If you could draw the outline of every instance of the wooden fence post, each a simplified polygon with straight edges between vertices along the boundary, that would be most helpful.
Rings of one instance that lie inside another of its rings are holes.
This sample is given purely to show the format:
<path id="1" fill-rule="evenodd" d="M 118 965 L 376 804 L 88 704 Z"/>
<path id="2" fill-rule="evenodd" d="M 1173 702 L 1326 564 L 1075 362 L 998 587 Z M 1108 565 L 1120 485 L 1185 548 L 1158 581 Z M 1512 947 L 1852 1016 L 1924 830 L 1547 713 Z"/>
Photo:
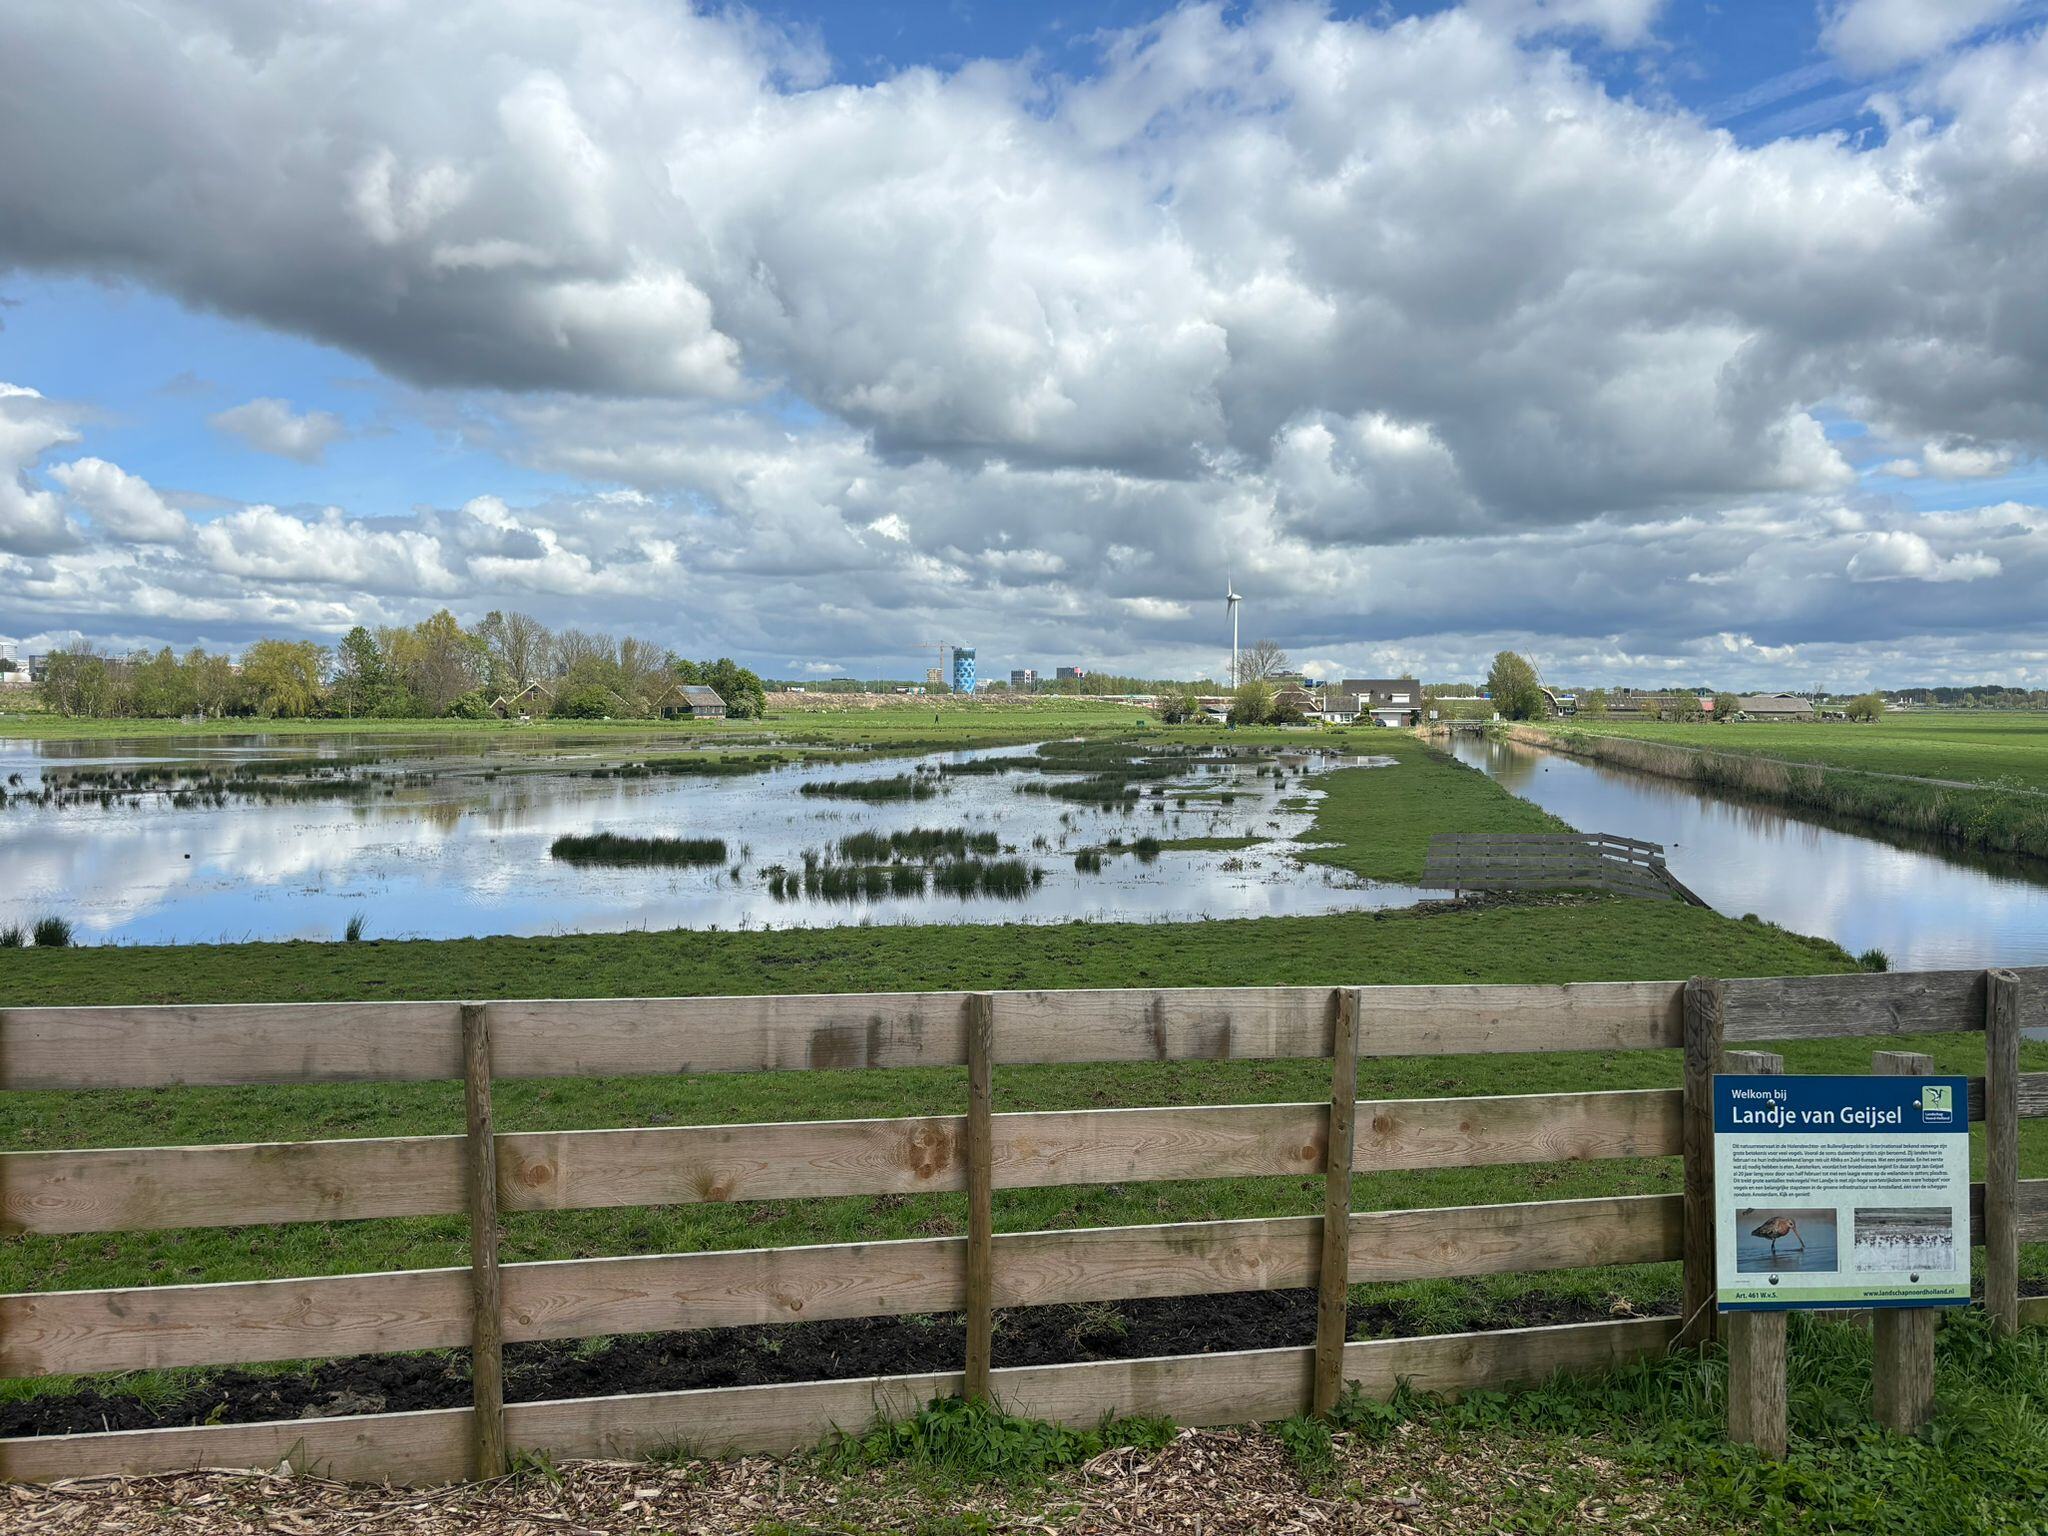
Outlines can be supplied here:
<path id="1" fill-rule="evenodd" d="M 496 1152 L 492 1110 L 492 1070 L 488 1012 L 483 1004 L 465 1003 L 460 1009 L 464 1056 L 467 1121 L 466 1171 L 471 1244 L 473 1440 L 475 1477 L 481 1481 L 503 1476 L 507 1470 L 503 1397 L 502 1323 Z"/>
<path id="2" fill-rule="evenodd" d="M 1873 1394 L 1875 1416 L 1880 1424 L 1904 1434 L 1916 1434 L 1932 1415 L 1934 1391 L 1934 1352 L 1936 1309 L 1929 1307 L 1878 1307 L 1873 1314 L 1874 1351 Z M 1882 1051 L 1873 1054 L 1873 1074 L 1923 1076 L 1934 1072 L 1932 1057 L 1914 1052 Z"/>
<path id="3" fill-rule="evenodd" d="M 1336 993 L 1333 1025 L 1331 1099 L 1326 1138 L 1325 1207 L 1321 1232 L 1317 1331 L 1311 1411 L 1322 1417 L 1332 1412 L 1342 1394 L 1344 1352 L 1348 1330 L 1348 1267 L 1361 1005 L 1360 988 L 1342 988 Z"/>
<path id="4" fill-rule="evenodd" d="M 964 1395 L 971 1402 L 990 1398 L 993 1320 L 993 1147 L 992 1120 L 993 996 L 977 992 L 966 999 L 968 1078 L 965 1169 L 969 1200 L 966 1288 L 966 1341 Z"/>
<path id="5" fill-rule="evenodd" d="M 1717 1332 L 1714 1198 L 1714 1133 L 1712 1079 L 1719 1066 L 1724 1034 L 1725 984 L 1716 978 L 1694 977 L 1684 987 L 1684 1084 L 1681 1140 L 1684 1184 L 1683 1298 L 1679 1346 L 1696 1348 L 1712 1340 Z"/>
<path id="6" fill-rule="evenodd" d="M 1987 1154 L 1985 1198 L 1985 1304 L 1997 1332 L 2009 1335 L 2018 1332 L 2018 1232 L 2017 1228 L 2019 1099 L 2020 982 L 2014 972 L 1996 969 L 1986 974 L 1986 1006 L 1987 1066 L 1985 1108 Z"/>
<path id="7" fill-rule="evenodd" d="M 1788 1448 L 1787 1385 L 1787 1313 L 1783 1311 L 1733 1311 L 1723 1319 L 1729 1362 L 1728 1409 L 1729 1437 L 1732 1443 L 1751 1445 L 1768 1459 L 1783 1459 Z M 1724 1071 L 1773 1076 L 1784 1074 L 1784 1058 L 1774 1053 L 1739 1051 L 1726 1053 Z"/>

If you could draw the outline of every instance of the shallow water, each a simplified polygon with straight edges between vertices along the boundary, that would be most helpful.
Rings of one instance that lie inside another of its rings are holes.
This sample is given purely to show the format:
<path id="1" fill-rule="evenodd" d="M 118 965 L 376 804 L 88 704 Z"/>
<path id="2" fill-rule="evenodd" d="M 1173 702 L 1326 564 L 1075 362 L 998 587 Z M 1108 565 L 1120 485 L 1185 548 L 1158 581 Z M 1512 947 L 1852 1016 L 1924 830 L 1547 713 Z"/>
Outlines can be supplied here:
<path id="1" fill-rule="evenodd" d="M 1798 932 L 1828 936 L 1853 953 L 1881 947 L 1897 970 L 2048 963 L 2048 861 L 1987 857 L 1716 795 L 1687 784 L 1469 733 L 1453 740 L 1453 754 L 1580 829 L 1626 835 L 1663 843 L 1671 872 L 1715 908 L 1734 917 L 1751 912 Z"/>
<path id="2" fill-rule="evenodd" d="M 1305 750 L 1192 766 L 1175 787 L 1235 793 L 1236 803 L 1173 805 L 1107 811 L 1016 790 L 1023 773 L 951 778 L 927 801 L 869 803 L 803 796 L 805 780 L 889 777 L 977 757 L 1027 754 L 1028 747 L 786 767 L 741 776 L 620 780 L 576 777 L 576 770 L 647 755 L 616 744 L 481 751 L 476 739 L 365 736 L 212 738 L 50 743 L 0 739 L 0 779 L 20 773 L 24 790 L 78 767 L 314 758 L 372 763 L 378 786 L 373 798 L 175 808 L 160 794 L 112 806 L 12 804 L 0 812 L 0 926 L 55 911 L 73 920 L 81 942 L 206 942 L 255 938 L 335 938 L 358 912 L 372 938 L 990 921 L 1157 920 L 1294 915 L 1411 904 L 1422 893 L 1296 862 L 1287 843 L 1311 818 L 1276 802 L 1313 792 L 1297 776 L 1348 761 Z M 1021 897 L 776 900 L 762 873 L 776 863 L 801 870 L 805 850 L 825 850 L 846 834 L 926 826 L 989 831 L 1045 872 L 1042 885 Z M 555 836 L 599 831 L 638 836 L 723 836 L 728 863 L 708 869 L 580 867 L 549 857 Z M 1113 854 L 1100 875 L 1074 869 L 1075 850 L 1139 837 L 1256 836 L 1268 841 L 1245 851 L 1165 851 L 1152 863 Z M 1284 786 L 1255 771 L 1276 761 L 1288 765 Z"/>

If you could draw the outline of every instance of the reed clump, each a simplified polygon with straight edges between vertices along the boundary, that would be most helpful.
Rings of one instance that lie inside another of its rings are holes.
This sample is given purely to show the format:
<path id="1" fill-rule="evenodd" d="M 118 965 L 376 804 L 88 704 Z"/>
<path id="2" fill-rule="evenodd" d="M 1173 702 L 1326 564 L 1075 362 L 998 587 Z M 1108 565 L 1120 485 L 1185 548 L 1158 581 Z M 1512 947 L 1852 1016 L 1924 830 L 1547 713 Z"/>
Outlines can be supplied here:
<path id="1" fill-rule="evenodd" d="M 887 833 L 861 832 L 844 837 L 836 844 L 841 860 L 860 863 L 885 863 L 905 858 L 929 862 L 943 857 L 988 856 L 1000 852 L 1000 840 L 994 832 L 971 832 L 965 828 L 914 828 Z"/>
<path id="2" fill-rule="evenodd" d="M 820 780 L 804 782 L 800 787 L 800 793 L 806 796 L 849 799 L 867 801 L 922 800 L 936 796 L 940 792 L 928 776 L 904 774 L 886 778 L 851 780 Z"/>
<path id="3" fill-rule="evenodd" d="M 553 858 L 576 864 L 623 866 L 639 865 L 682 866 L 723 864 L 726 859 L 726 842 L 719 838 L 634 837 L 611 833 L 564 835 L 554 841 L 549 852 Z"/>
<path id="4" fill-rule="evenodd" d="M 1042 869 L 1019 858 L 995 859 L 967 858 L 942 863 L 932 868 L 932 889 L 959 898 L 982 896 L 1016 897 L 1027 894 L 1044 881 Z"/>

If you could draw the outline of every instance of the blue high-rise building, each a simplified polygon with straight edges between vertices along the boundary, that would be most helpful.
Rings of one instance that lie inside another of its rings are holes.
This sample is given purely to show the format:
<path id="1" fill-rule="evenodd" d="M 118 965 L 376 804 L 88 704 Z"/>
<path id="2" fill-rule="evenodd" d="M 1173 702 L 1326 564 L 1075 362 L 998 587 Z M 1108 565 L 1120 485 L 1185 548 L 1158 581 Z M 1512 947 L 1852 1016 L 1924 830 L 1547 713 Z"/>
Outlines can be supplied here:
<path id="1" fill-rule="evenodd" d="M 953 647 L 952 675 L 952 688 L 957 693 L 973 694 L 976 686 L 976 653 L 974 648 Z"/>

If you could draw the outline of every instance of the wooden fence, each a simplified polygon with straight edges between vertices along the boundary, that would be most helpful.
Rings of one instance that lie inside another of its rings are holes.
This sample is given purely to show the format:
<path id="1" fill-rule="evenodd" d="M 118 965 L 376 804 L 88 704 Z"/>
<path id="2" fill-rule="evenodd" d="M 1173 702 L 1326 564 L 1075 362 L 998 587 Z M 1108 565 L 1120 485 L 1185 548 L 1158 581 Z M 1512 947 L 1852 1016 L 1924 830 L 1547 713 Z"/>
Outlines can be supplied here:
<path id="1" fill-rule="evenodd" d="M 0 1089 L 60 1090 L 459 1079 L 467 1084 L 467 1134 L 278 1144 L 8 1153 L 0 1158 L 0 1207 L 9 1233 L 107 1232 L 468 1212 L 473 1263 L 441 1270 L 0 1296 L 0 1376 L 13 1378 L 474 1347 L 474 1407 L 327 1419 L 0 1440 L 0 1477 L 19 1480 L 290 1463 L 334 1476 L 432 1483 L 499 1469 L 510 1450 L 621 1457 L 671 1447 L 781 1453 L 947 1393 L 991 1393 L 1016 1411 L 1076 1423 L 1116 1410 L 1203 1424 L 1275 1418 L 1329 1402 L 1343 1380 L 1383 1394 L 1401 1379 L 1444 1392 L 1613 1366 L 1713 1332 L 1710 1077 L 1725 1045 L 1747 1041 L 1987 1030 L 1985 972 L 1698 982 L 965 993 L 619 1000 L 19 1009 L 0 1011 Z M 503 1404 L 498 1351 L 508 1342 L 952 1310 L 968 1313 L 961 1372 Z M 944 1066 L 969 1068 L 961 1116 L 504 1134 L 491 1125 L 492 1082 L 512 1078 Z M 910 1192 L 967 1190 L 966 1237 L 499 1265 L 500 1212 Z M 1323 1291 L 1315 1346 L 991 1371 L 990 1324 L 994 1307 L 1311 1287 Z M 1686 1316 L 1355 1343 L 1343 1339 L 1347 1284 L 1686 1259 Z M 993 1114 L 995 1075 L 1012 1064 L 1310 1058 L 1333 1063 L 1330 1102 Z M 2048 1181 L 2016 1178 L 2017 1119 L 2048 1112 L 2048 1075 L 2017 1072 L 2016 1031 L 2048 1024 L 2048 967 L 2022 973 L 1990 1020 L 1989 1077 L 1972 1081 L 1971 1117 L 1988 1120 L 1995 1153 L 1974 1234 L 1987 1245 L 1988 1304 L 2006 1327 L 2018 1326 L 2017 1242 L 2048 1238 Z M 1326 1215 L 995 1235 L 991 1191 L 1053 1185 L 1313 1173 L 1327 1180 Z M 1684 1089 L 1357 1102 L 1358 1059 L 1493 1052 L 1685 1049 Z M 1686 1193 L 1426 1210 L 1352 1212 L 1350 1178 L 1356 1172 L 1683 1154 Z"/>
<path id="2" fill-rule="evenodd" d="M 1661 844 L 1613 834 L 1573 833 L 1432 834 L 1426 856 L 1422 883 L 1426 888 L 1462 891 L 1520 891 L 1550 889 L 1593 889 L 1619 895 L 1652 900 L 1681 899 L 1698 906 L 1706 904 L 1669 873 Z"/>

